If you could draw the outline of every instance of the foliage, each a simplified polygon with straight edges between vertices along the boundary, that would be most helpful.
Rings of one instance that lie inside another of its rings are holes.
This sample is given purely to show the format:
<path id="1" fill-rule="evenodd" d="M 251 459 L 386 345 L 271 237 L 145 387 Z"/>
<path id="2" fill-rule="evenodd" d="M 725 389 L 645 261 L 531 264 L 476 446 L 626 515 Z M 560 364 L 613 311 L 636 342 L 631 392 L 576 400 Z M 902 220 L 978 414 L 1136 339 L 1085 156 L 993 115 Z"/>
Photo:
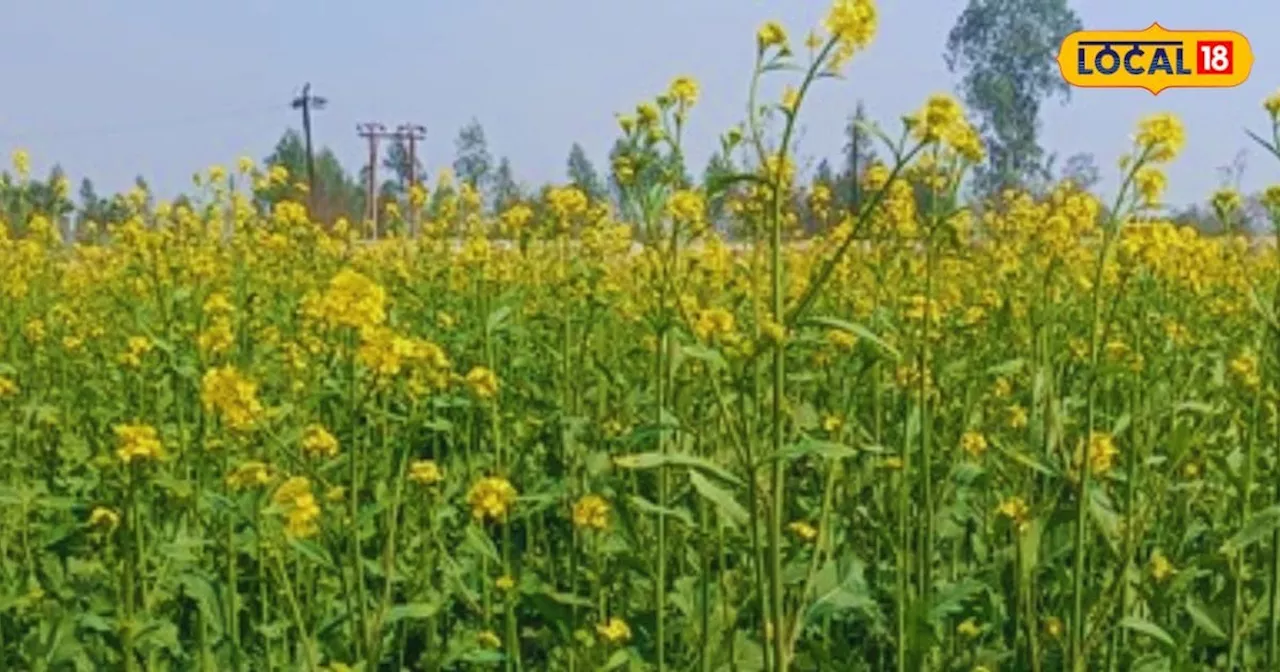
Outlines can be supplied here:
<path id="1" fill-rule="evenodd" d="M 473 119 L 468 125 L 461 129 L 455 142 L 457 155 L 453 167 L 458 179 L 474 188 L 486 187 L 492 168 L 492 158 L 488 150 L 484 131 L 478 120 Z"/>
<path id="2" fill-rule="evenodd" d="M 1065 0 L 970 0 L 947 38 L 946 61 L 950 71 L 962 73 L 961 86 L 965 103 L 980 117 L 989 161 L 976 172 L 976 188 L 980 194 L 994 194 L 1007 187 L 1025 186 L 1045 175 L 1044 152 L 1039 143 L 1039 111 L 1043 102 L 1057 96 L 1068 97 L 1071 89 L 1062 79 L 1054 58 L 1059 45 L 1068 34 L 1082 29 L 1081 21 Z"/>
<path id="3" fill-rule="evenodd" d="M 794 56 L 784 28 L 769 23 L 758 32 L 748 119 L 722 137 L 718 163 L 699 185 L 684 176 L 682 134 L 700 93 L 688 76 L 623 116 L 610 168 L 619 208 L 561 184 L 487 214 L 484 194 L 442 170 L 426 195 L 408 198 L 419 234 L 367 240 L 348 222 L 325 226 L 309 213 L 284 162 L 204 170 L 184 203 L 155 201 L 142 183 L 116 201 L 96 240 L 66 246 L 50 202 L 33 199 L 27 156 L 18 153 L 2 184 L 23 215 L 0 242 L 0 521 L 0 665 L 7 669 L 840 670 L 1277 669 L 1280 607 L 1273 569 L 1280 557 L 1280 360 L 1280 252 L 1242 237 L 1242 196 L 1223 188 L 1209 202 L 1226 235 L 1209 238 L 1160 218 L 1164 171 L 1186 140 L 1171 114 L 1140 120 L 1111 204 L 1067 181 L 1041 194 L 1011 189 L 978 216 L 960 186 L 985 158 L 977 130 L 953 97 L 933 95 L 893 134 L 868 126 L 886 160 L 862 170 L 857 208 L 797 180 L 792 142 L 808 89 L 840 73 L 875 36 L 875 11 L 869 1 L 837 0 L 808 59 Z M 1268 103 L 1272 132 L 1255 138 L 1280 160 L 1280 95 Z M 799 71 L 781 101 L 761 101 L 762 80 Z M 1280 186 L 1259 199 L 1268 219 L 1280 230 Z M 733 243 L 708 214 L 716 201 L 744 242 Z"/>

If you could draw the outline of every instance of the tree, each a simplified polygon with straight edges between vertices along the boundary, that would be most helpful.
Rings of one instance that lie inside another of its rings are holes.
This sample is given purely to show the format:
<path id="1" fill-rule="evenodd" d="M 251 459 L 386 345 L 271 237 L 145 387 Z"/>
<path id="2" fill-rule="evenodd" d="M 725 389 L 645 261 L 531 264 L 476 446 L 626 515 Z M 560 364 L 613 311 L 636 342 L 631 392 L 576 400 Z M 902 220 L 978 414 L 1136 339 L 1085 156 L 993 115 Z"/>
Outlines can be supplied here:
<path id="1" fill-rule="evenodd" d="M 312 217 L 318 221 L 331 223 L 342 217 L 353 222 L 361 221 L 364 213 L 366 198 L 364 184 L 349 175 L 334 152 L 329 147 L 322 147 L 315 157 L 315 173 L 316 195 L 314 193 Z"/>
<path id="2" fill-rule="evenodd" d="M 311 216 L 318 221 L 331 223 L 341 218 L 359 222 L 364 211 L 364 182 L 355 180 L 348 174 L 334 152 L 329 147 L 321 147 L 315 155 L 315 192 L 311 200 L 314 210 Z M 305 142 L 300 132 L 294 129 L 287 129 L 275 146 L 274 150 L 263 162 L 266 167 L 281 166 L 288 172 L 292 183 L 304 180 L 306 172 L 306 155 Z M 259 195 L 264 205 L 273 204 L 289 198 L 297 198 L 301 196 L 291 184 L 273 188 Z"/>
<path id="3" fill-rule="evenodd" d="M 492 191 L 493 205 L 494 211 L 501 212 L 520 200 L 522 195 L 520 186 L 515 180 L 512 167 L 509 158 L 502 157 L 493 178 Z"/>
<path id="4" fill-rule="evenodd" d="M 710 157 L 703 173 L 703 184 L 710 185 L 716 185 L 736 173 L 732 160 L 725 156 L 721 150 L 715 150 Z M 731 189 L 720 188 L 712 190 L 707 204 L 708 216 L 713 228 L 720 230 L 724 229 L 722 225 L 725 214 L 728 199 L 732 193 Z"/>
<path id="5" fill-rule="evenodd" d="M 594 166 L 581 145 L 575 142 L 572 146 L 567 161 L 567 173 L 570 181 L 593 201 L 605 197 L 606 190 Z"/>
<path id="6" fill-rule="evenodd" d="M 621 207 L 624 203 L 624 186 L 618 182 L 617 177 L 611 168 L 607 179 L 608 188 L 616 205 Z M 617 138 L 609 153 L 610 167 L 615 166 L 615 162 L 619 157 L 623 157 L 629 155 L 629 146 L 627 142 L 621 138 Z"/>
<path id="7" fill-rule="evenodd" d="M 855 209 L 862 203 L 861 176 L 867 167 L 878 161 L 874 137 L 864 126 L 868 121 L 864 105 L 860 100 L 854 113 L 849 119 L 846 129 L 846 143 L 844 147 L 845 165 L 836 186 L 835 200 L 845 207 Z"/>
<path id="8" fill-rule="evenodd" d="M 387 146 L 386 155 L 381 165 L 394 179 L 383 184 L 382 191 L 402 197 L 405 193 L 412 177 L 416 176 L 419 181 L 424 179 L 424 169 L 421 160 L 415 156 L 411 162 L 410 158 L 407 140 L 396 135 Z"/>
<path id="9" fill-rule="evenodd" d="M 277 142 L 272 152 L 262 163 L 268 167 L 277 166 L 285 168 L 289 173 L 291 179 L 296 179 L 305 175 L 306 156 L 305 143 L 301 133 L 291 128 L 286 130 L 282 136 Z"/>
<path id="10" fill-rule="evenodd" d="M 143 210 L 150 212 L 154 205 L 154 197 L 151 189 L 148 183 L 142 175 L 136 175 L 134 181 L 134 189 L 138 190 L 143 196 Z"/>
<path id="11" fill-rule="evenodd" d="M 1055 57 L 1057 48 L 1065 36 L 1082 28 L 1081 21 L 1065 0 L 971 0 L 948 35 L 945 59 L 948 68 L 954 73 L 962 73 L 960 87 L 965 104 L 979 116 L 989 161 L 975 172 L 975 185 L 980 193 L 992 194 L 1006 187 L 1021 186 L 1046 174 L 1044 151 L 1038 142 L 1039 116 L 1042 103 L 1055 97 L 1069 100 L 1070 88 L 1062 78 Z"/>
<path id="12" fill-rule="evenodd" d="M 477 120 L 473 119 L 469 124 L 461 129 L 455 143 L 457 153 L 453 166 L 458 179 L 474 188 L 479 189 L 483 187 L 492 167 L 492 158 L 488 150 L 483 128 Z"/>
<path id="13" fill-rule="evenodd" d="M 1059 181 L 1069 181 L 1082 190 L 1090 190 L 1100 181 L 1100 172 L 1094 156 L 1088 153 L 1077 153 L 1068 157 L 1058 177 Z"/>
<path id="14" fill-rule="evenodd" d="M 72 223 L 70 216 L 74 211 L 74 204 L 70 199 L 70 185 L 64 170 L 59 164 L 54 164 L 45 180 L 30 180 L 26 185 L 22 197 L 27 207 L 26 213 L 39 213 L 47 217 L 55 227 L 65 238 Z"/>
<path id="15" fill-rule="evenodd" d="M 818 164 L 815 170 L 813 181 L 814 185 L 821 184 L 825 185 L 829 188 L 834 189 L 837 181 L 836 175 L 828 159 L 824 157 Z"/>
<path id="16" fill-rule="evenodd" d="M 87 177 L 82 179 L 78 192 L 80 203 L 80 209 L 76 218 L 77 230 L 83 230 L 84 225 L 90 221 L 102 224 L 105 210 L 103 201 L 97 193 L 92 181 Z"/>

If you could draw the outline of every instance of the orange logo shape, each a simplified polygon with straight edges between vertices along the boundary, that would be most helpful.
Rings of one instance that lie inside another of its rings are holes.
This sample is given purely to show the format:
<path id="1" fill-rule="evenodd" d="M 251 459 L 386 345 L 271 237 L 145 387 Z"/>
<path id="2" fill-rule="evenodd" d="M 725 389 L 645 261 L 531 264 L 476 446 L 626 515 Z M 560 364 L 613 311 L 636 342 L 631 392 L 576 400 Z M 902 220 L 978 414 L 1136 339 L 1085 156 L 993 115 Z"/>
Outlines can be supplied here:
<path id="1" fill-rule="evenodd" d="M 1061 46 L 1057 58 L 1064 80 L 1070 85 L 1083 88 L 1142 88 L 1156 95 L 1168 88 L 1218 88 L 1238 86 L 1248 79 L 1254 62 L 1253 51 L 1247 38 L 1237 31 L 1216 31 L 1168 30 L 1154 22 L 1149 28 L 1139 31 L 1080 31 L 1067 36 Z"/>

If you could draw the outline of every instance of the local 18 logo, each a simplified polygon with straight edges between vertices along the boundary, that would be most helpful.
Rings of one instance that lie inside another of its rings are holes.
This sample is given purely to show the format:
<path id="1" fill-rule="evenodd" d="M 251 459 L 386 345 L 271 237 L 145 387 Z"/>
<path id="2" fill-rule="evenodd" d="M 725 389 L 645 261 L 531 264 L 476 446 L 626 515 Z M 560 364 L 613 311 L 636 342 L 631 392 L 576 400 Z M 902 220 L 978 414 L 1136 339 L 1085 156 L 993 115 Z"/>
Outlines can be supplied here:
<path id="1" fill-rule="evenodd" d="M 1069 85 L 1085 88 L 1141 88 L 1156 94 L 1168 88 L 1217 88 L 1238 86 L 1248 78 L 1254 61 L 1251 45 L 1243 35 L 1234 31 L 1216 31 L 1168 30 L 1154 22 L 1149 28 L 1139 31 L 1080 31 L 1067 36 L 1062 44 L 1057 59 L 1064 79 Z"/>

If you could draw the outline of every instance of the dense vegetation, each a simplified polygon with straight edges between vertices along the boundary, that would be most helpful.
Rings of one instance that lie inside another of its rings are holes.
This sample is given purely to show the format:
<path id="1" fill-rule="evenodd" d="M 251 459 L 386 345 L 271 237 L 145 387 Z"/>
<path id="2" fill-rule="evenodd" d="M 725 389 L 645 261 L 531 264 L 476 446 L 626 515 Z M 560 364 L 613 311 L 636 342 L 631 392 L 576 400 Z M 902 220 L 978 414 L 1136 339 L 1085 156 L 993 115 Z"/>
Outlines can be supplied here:
<path id="1" fill-rule="evenodd" d="M 1280 347 L 1278 250 L 1243 237 L 1243 196 L 1225 189 L 1211 200 L 1222 236 L 1208 237 L 1160 216 L 1163 172 L 1186 140 L 1177 118 L 1159 114 L 1139 121 L 1114 202 L 1104 204 L 1077 181 L 1021 185 L 951 95 L 931 96 L 894 136 L 860 124 L 862 165 L 836 181 L 799 185 L 792 141 L 808 88 L 845 69 L 876 33 L 870 0 L 838 0 L 807 46 L 793 46 L 780 24 L 761 27 L 752 90 L 787 64 L 799 69 L 781 102 L 755 105 L 750 119 L 724 135 L 720 166 L 697 184 L 683 170 L 682 127 L 698 103 L 698 84 L 686 76 L 621 119 L 608 190 L 573 184 L 487 199 L 469 179 L 410 185 L 383 207 L 387 229 L 372 243 L 353 219 L 316 217 L 286 166 L 210 168 L 180 203 L 153 203 L 143 188 L 103 205 L 68 242 L 66 189 L 30 181 L 25 153 L 15 153 L 0 251 L 0 665 L 5 669 L 846 670 L 1277 669 L 1280 628 L 1280 416 L 1275 375 Z M 1280 223 L 1280 186 L 1260 196 L 1263 213 Z M 1275 153 L 1280 97 L 1266 103 Z M 968 195 L 974 169 L 989 196 Z"/>

